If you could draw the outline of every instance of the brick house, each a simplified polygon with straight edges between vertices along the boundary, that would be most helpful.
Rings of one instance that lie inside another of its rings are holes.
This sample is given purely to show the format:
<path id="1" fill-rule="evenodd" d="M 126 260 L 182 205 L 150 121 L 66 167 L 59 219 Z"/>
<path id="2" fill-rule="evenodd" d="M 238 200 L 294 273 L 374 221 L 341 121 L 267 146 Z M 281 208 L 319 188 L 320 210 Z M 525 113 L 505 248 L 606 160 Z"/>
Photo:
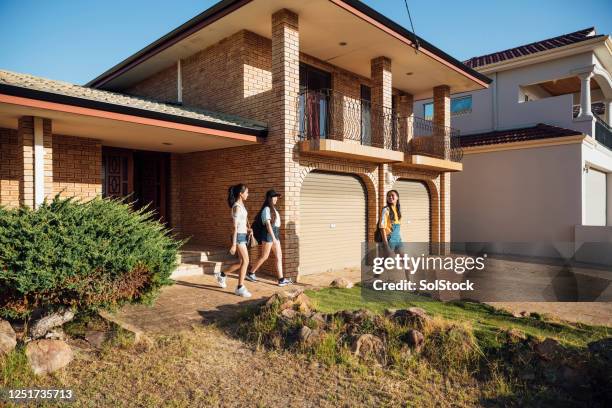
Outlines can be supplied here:
<path id="1" fill-rule="evenodd" d="M 291 276 L 360 265 L 360 242 L 373 239 L 378 214 L 388 189 L 399 189 L 404 212 L 404 232 L 406 241 L 437 243 L 450 242 L 450 173 L 462 170 L 460 150 L 455 147 L 456 132 L 450 128 L 450 94 L 486 88 L 490 80 L 356 0 L 314 0 L 307 2 L 287 0 L 224 0 L 84 85 L 80 86 L 0 70 L 0 205 L 34 205 L 57 193 L 87 199 L 97 195 L 120 196 L 132 193 L 138 204 L 149 203 L 180 236 L 192 238 L 189 244 L 203 248 L 226 247 L 231 222 L 225 200 L 228 186 L 242 181 L 251 188 L 248 209 L 251 216 L 258 210 L 266 190 L 272 187 L 284 194 L 278 206 L 284 223 L 281 231 L 286 272 Z M 433 121 L 413 116 L 413 100 L 434 97 Z"/>

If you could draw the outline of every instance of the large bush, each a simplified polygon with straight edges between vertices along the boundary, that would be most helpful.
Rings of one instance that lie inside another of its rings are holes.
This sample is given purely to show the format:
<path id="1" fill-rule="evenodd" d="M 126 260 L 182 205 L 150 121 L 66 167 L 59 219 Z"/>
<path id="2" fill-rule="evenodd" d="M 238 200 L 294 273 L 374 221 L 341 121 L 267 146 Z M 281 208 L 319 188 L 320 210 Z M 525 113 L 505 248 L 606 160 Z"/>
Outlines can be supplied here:
<path id="1" fill-rule="evenodd" d="M 181 242 L 172 238 L 166 228 L 153 218 L 150 211 L 133 209 L 130 204 L 121 201 L 99 198 L 84 203 L 56 196 L 51 202 L 46 202 L 35 210 L 25 207 L 14 209 L 0 208 L 0 315 L 11 318 L 24 318 L 37 308 L 53 309 L 61 306 L 74 307 L 80 310 L 95 310 L 101 307 L 111 307 L 127 302 L 146 302 L 152 299 L 159 288 L 170 283 L 169 277 L 177 262 L 177 252 Z"/>

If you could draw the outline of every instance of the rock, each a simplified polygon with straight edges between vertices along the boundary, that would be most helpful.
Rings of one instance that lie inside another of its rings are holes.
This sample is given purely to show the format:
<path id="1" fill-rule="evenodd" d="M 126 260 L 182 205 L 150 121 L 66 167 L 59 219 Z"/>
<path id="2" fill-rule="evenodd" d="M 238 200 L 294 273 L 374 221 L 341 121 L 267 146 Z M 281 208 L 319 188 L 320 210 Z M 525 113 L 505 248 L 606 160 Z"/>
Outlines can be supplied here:
<path id="1" fill-rule="evenodd" d="M 385 353 L 384 344 L 382 340 L 378 337 L 374 335 L 370 334 L 361 334 L 353 344 L 353 353 L 358 357 L 362 359 L 367 359 L 372 357 L 380 363 L 383 363 L 385 358 Z"/>
<path id="2" fill-rule="evenodd" d="M 50 331 L 52 328 L 60 326 L 74 318 L 74 313 L 70 310 L 66 310 L 62 311 L 58 311 L 45 316 L 35 321 L 30 327 L 29 332 L 29 336 L 34 339 L 44 337 L 46 333 Z"/>
<path id="3" fill-rule="evenodd" d="M 310 311 L 312 307 L 311 302 L 307 295 L 303 294 L 305 293 L 301 293 L 296 297 L 295 297 L 293 301 L 295 306 L 296 306 L 298 311 L 305 314 L 309 312 L 311 312 Z"/>
<path id="4" fill-rule="evenodd" d="M 11 325 L 7 320 L 0 319 L 0 354 L 7 354 L 11 352 L 16 346 L 16 334 Z"/>
<path id="5" fill-rule="evenodd" d="M 331 287 L 344 289 L 348 289 L 353 287 L 353 282 L 352 282 L 347 279 L 342 277 L 338 277 L 333 280 L 330 284 Z"/>
<path id="6" fill-rule="evenodd" d="M 612 337 L 605 338 L 595 341 L 588 344 L 588 348 L 591 353 L 596 354 L 599 358 L 603 358 L 609 362 L 612 362 Z"/>
<path id="7" fill-rule="evenodd" d="M 509 342 L 513 343 L 517 343 L 526 340 L 526 336 L 524 332 L 516 328 L 512 328 L 506 331 L 506 335 L 508 339 Z"/>
<path id="8" fill-rule="evenodd" d="M 301 343 L 307 346 L 309 346 L 313 344 L 321 338 L 321 332 L 315 328 L 315 330 L 311 329 L 307 326 L 302 326 L 299 332 L 299 338 Z"/>
<path id="9" fill-rule="evenodd" d="M 101 331 L 92 331 L 94 330 L 86 332 L 85 336 L 85 340 L 92 346 L 96 348 L 101 348 L 103 344 L 106 340 L 107 339 L 107 335 L 105 332 Z"/>
<path id="10" fill-rule="evenodd" d="M 296 311 L 292 309 L 288 308 L 281 311 L 281 316 L 289 320 L 293 319 L 297 314 L 297 311 Z"/>
<path id="11" fill-rule="evenodd" d="M 104 310 L 98 311 L 98 315 L 107 321 L 112 323 L 129 332 L 134 336 L 134 345 L 139 345 L 137 344 L 143 343 L 147 345 L 152 344 L 152 340 L 146 336 L 140 328 L 133 325 Z"/>
<path id="12" fill-rule="evenodd" d="M 538 356 L 544 360 L 548 361 L 552 361 L 556 355 L 562 351 L 561 347 L 557 341 L 551 338 L 546 338 L 543 342 L 535 344 L 534 349 Z"/>
<path id="13" fill-rule="evenodd" d="M 319 312 L 315 312 L 311 317 L 312 320 L 316 323 L 318 327 L 323 327 L 327 324 L 327 320 L 325 315 Z"/>
<path id="14" fill-rule="evenodd" d="M 281 292 L 280 295 L 282 298 L 291 300 L 295 300 L 299 295 L 303 294 L 303 290 L 298 288 L 294 288 L 294 289 L 286 291 Z"/>
<path id="15" fill-rule="evenodd" d="M 524 311 L 519 311 L 513 312 L 513 317 L 519 318 L 526 317 L 530 317 L 530 312 L 525 311 L 523 310 Z"/>
<path id="16" fill-rule="evenodd" d="M 66 366 L 71 362 L 74 356 L 72 350 L 65 342 L 58 340 L 42 339 L 44 340 L 36 340 L 31 342 L 26 345 L 25 353 L 33 372 L 37 375 L 45 374 L 53 372 Z"/>
<path id="17" fill-rule="evenodd" d="M 387 308 L 386 310 L 385 308 L 384 315 L 388 317 L 389 317 L 395 314 L 398 310 L 399 309 L 391 308 Z"/>
<path id="18" fill-rule="evenodd" d="M 400 324 L 405 325 L 417 325 L 421 327 L 427 322 L 431 319 L 426 313 L 424 309 L 416 307 L 412 307 L 407 309 L 400 309 L 395 311 L 390 317 L 393 320 Z"/>
<path id="19" fill-rule="evenodd" d="M 60 327 L 56 327 L 47 332 L 44 337 L 47 339 L 64 340 L 65 340 L 66 336 L 62 328 Z"/>
<path id="20" fill-rule="evenodd" d="M 424 336 L 419 330 L 410 329 L 406 335 L 406 341 L 409 346 L 417 351 L 420 350 L 424 343 Z"/>

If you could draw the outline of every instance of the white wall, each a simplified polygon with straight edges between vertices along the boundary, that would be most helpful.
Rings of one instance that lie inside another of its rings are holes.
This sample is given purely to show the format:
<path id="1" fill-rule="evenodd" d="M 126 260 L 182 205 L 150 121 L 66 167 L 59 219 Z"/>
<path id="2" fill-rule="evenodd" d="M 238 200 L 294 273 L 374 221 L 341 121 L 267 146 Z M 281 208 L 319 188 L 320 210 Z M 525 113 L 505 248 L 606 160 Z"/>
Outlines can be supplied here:
<path id="1" fill-rule="evenodd" d="M 514 128 L 531 126 L 540 123 L 544 123 L 577 130 L 582 132 L 591 128 L 583 123 L 574 122 L 572 110 L 576 97 L 571 94 L 524 102 L 519 102 L 520 87 L 556 79 L 560 79 L 574 76 L 573 70 L 585 67 L 594 64 L 596 60 L 592 52 L 585 53 L 500 72 L 486 73 L 493 81 L 487 89 L 470 93 L 453 94 L 453 97 L 471 94 L 473 99 L 472 114 L 451 117 L 451 126 L 460 130 L 462 135 Z M 414 113 L 418 116 L 423 116 L 423 105 L 432 99 L 415 101 Z M 598 99 L 599 94 L 595 91 L 594 100 Z"/>
<path id="2" fill-rule="evenodd" d="M 586 138 L 582 145 L 582 200 L 583 204 L 582 221 L 581 225 L 605 225 L 612 226 L 612 151 L 596 142 L 591 138 Z M 595 170 L 606 174 L 606 192 L 604 197 L 597 197 L 592 189 L 596 186 L 589 185 L 595 181 L 590 173 L 584 169 L 591 168 Z"/>
<path id="3" fill-rule="evenodd" d="M 581 143 L 566 145 L 502 151 L 474 154 L 466 154 L 463 159 L 464 171 L 451 175 L 451 235 L 454 242 L 573 242 L 575 226 L 582 223 L 581 182 L 582 173 L 581 162 Z"/>

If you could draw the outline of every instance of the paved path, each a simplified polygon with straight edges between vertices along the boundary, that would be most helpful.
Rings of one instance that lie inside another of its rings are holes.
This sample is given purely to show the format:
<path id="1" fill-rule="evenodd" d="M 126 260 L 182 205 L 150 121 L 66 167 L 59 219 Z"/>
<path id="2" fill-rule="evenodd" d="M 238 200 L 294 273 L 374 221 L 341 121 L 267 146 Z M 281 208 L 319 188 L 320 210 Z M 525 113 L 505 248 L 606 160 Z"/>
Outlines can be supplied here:
<path id="1" fill-rule="evenodd" d="M 233 276 L 228 276 L 228 287 L 224 289 L 218 287 L 213 275 L 199 275 L 180 278 L 174 285 L 164 288 L 153 306 L 139 305 L 128 305 L 122 308 L 115 316 L 119 319 L 150 333 L 170 333 L 178 330 L 189 329 L 193 324 L 210 323 L 222 323 L 230 321 L 247 306 L 260 302 L 280 290 L 286 290 L 291 287 L 279 288 L 274 281 L 267 277 L 260 278 L 258 283 L 247 282 L 246 286 L 254 297 L 246 299 L 237 296 L 233 293 L 238 280 Z M 335 273 L 325 273 L 303 277 L 295 287 L 303 288 L 328 286 L 333 279 L 339 275 Z M 359 281 L 359 269 L 340 273 L 344 276 L 355 282 Z"/>
<path id="2" fill-rule="evenodd" d="M 265 277 L 256 283 L 247 282 L 247 286 L 254 296 L 250 299 L 243 299 L 233 294 L 237 280 L 231 275 L 228 279 L 228 288 L 222 289 L 218 287 L 212 275 L 200 275 L 178 279 L 175 285 L 164 288 L 153 306 L 137 305 L 129 305 L 124 307 L 116 314 L 117 318 L 150 333 L 170 333 L 181 330 L 189 329 L 194 325 L 205 323 L 220 323 L 229 322 L 242 312 L 246 306 L 258 303 L 280 290 L 284 290 L 288 288 L 279 288 L 273 280 Z M 612 326 L 612 303 L 607 302 L 591 303 L 514 302 L 490 303 L 491 305 L 515 312 L 525 311 L 543 313 L 562 320 Z M 357 283 L 360 279 L 360 271 L 354 269 L 340 272 L 331 272 L 301 277 L 300 282 L 294 286 L 304 288 L 315 287 L 327 287 L 335 277 L 343 276 Z"/>

